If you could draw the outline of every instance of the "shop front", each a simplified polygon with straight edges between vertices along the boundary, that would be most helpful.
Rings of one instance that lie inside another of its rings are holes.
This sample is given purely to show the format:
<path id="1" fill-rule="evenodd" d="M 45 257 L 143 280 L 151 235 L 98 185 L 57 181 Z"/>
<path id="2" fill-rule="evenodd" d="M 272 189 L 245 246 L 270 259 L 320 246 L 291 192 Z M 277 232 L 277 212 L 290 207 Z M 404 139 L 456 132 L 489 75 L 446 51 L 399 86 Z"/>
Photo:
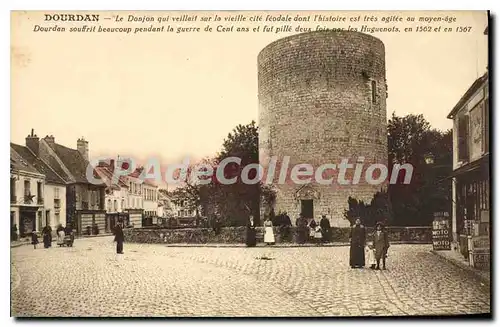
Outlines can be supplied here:
<path id="1" fill-rule="evenodd" d="M 454 173 L 456 188 L 456 236 L 461 254 L 468 260 L 471 265 L 480 268 L 487 267 L 489 262 L 490 246 L 490 185 L 489 162 L 489 155 L 478 161 L 463 167 Z"/>

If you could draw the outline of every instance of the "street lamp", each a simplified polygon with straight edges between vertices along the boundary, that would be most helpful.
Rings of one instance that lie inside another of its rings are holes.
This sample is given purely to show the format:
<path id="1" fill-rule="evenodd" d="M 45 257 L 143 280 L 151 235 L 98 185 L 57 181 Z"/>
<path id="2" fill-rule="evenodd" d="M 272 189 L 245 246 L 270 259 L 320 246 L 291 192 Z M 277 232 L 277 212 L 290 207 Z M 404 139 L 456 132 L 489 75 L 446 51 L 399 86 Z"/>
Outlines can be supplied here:
<path id="1" fill-rule="evenodd" d="M 434 155 L 432 153 L 428 153 L 424 155 L 424 159 L 426 164 L 429 165 L 435 164 L 434 163 Z"/>

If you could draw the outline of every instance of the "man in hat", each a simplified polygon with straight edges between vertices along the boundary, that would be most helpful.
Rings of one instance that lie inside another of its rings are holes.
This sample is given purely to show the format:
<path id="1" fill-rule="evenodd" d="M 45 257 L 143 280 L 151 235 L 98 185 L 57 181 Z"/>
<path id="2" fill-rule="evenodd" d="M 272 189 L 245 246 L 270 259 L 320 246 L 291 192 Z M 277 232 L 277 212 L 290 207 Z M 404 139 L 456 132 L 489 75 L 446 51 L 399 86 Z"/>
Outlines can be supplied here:
<path id="1" fill-rule="evenodd" d="M 116 225 L 115 230 L 114 229 L 115 236 L 114 240 L 117 244 L 116 250 L 117 254 L 123 254 L 123 250 L 124 236 L 123 230 L 120 222 L 119 221 Z"/>
<path id="2" fill-rule="evenodd" d="M 382 223 L 378 222 L 376 225 L 376 229 L 373 236 L 373 246 L 375 250 L 375 257 L 377 264 L 375 269 L 380 271 L 380 261 L 382 258 L 382 262 L 383 266 L 382 269 L 386 270 L 386 257 L 388 249 L 390 245 L 388 239 L 388 235 Z"/>

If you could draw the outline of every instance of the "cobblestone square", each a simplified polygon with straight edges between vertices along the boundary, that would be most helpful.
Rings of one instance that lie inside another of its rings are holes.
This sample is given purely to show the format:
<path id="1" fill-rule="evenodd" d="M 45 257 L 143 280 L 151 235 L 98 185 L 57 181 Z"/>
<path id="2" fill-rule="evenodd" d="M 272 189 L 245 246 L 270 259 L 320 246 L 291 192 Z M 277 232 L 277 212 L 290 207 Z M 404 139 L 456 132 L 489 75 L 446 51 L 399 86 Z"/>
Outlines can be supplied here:
<path id="1" fill-rule="evenodd" d="M 280 317 L 321 316 L 444 315 L 490 313 L 490 289 L 465 271 L 432 254 L 430 245 L 392 245 L 389 251 L 388 270 L 350 269 L 348 265 L 349 247 L 233 248 L 195 247 L 171 247 L 149 244 L 125 244 L 125 255 L 116 255 L 112 236 L 89 239 L 77 239 L 73 248 L 34 249 L 30 246 L 11 248 L 11 315 L 18 317 L 47 316 L 71 316 L 78 317 L 101 316 L 180 317 L 203 316 L 276 316 Z"/>

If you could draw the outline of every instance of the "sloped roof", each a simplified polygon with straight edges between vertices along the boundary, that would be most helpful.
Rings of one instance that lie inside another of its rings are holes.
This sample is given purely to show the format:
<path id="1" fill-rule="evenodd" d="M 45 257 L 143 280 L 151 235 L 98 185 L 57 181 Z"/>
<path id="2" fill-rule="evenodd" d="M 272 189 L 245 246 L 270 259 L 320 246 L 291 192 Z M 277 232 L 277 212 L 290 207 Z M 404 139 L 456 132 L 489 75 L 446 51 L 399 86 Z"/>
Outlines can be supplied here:
<path id="1" fill-rule="evenodd" d="M 26 160 L 18 153 L 15 150 L 11 145 L 10 150 L 10 161 L 11 169 L 15 169 L 15 170 L 28 172 L 32 173 L 41 174 L 35 167 Z"/>
<path id="2" fill-rule="evenodd" d="M 65 180 L 58 176 L 51 167 L 50 167 L 38 157 L 28 148 L 24 146 L 12 143 L 10 145 L 13 150 L 18 154 L 27 162 L 32 166 L 40 173 L 45 175 L 46 182 L 58 184 L 65 184 Z"/>
<path id="3" fill-rule="evenodd" d="M 50 145 L 51 147 L 65 166 L 71 173 L 75 179 L 76 182 L 83 183 L 89 183 L 86 176 L 87 169 L 89 162 L 82 156 L 78 150 L 69 148 L 56 143 Z"/>
<path id="4" fill-rule="evenodd" d="M 489 73 L 487 71 L 484 75 L 475 80 L 469 88 L 464 94 L 461 98 L 448 115 L 447 118 L 452 119 L 454 116 L 463 106 L 471 97 L 483 84 L 483 83 L 487 81 L 489 77 Z"/>
<path id="5" fill-rule="evenodd" d="M 113 172 L 110 166 L 105 164 L 101 164 L 96 167 L 95 166 L 95 170 L 103 180 L 108 187 L 112 187 L 114 189 L 124 188 L 128 188 L 128 186 L 125 179 L 125 176 L 119 176 L 117 183 L 113 183 Z"/>

